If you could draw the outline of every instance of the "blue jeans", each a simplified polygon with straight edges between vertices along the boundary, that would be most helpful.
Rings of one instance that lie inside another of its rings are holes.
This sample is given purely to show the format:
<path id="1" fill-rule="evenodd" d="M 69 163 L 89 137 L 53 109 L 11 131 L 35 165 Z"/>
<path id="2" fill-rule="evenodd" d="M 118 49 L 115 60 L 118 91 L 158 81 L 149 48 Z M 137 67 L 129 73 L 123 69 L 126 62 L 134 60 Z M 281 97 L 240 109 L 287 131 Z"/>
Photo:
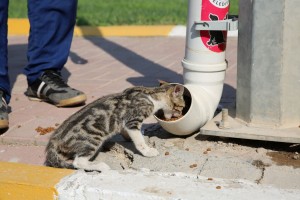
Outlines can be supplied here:
<path id="1" fill-rule="evenodd" d="M 27 77 L 28 84 L 33 83 L 45 70 L 50 69 L 60 71 L 63 67 L 67 60 L 70 50 L 76 18 L 77 4 L 77 0 L 28 0 L 28 16 L 30 24 L 30 33 L 28 43 L 28 47 L 27 56 L 28 62 L 24 69 L 24 73 Z M 8 8 L 9 0 L 0 0 L 0 88 L 5 91 L 6 96 L 5 96 L 7 103 L 10 99 L 10 86 L 8 74 L 7 47 L 7 28 Z"/>

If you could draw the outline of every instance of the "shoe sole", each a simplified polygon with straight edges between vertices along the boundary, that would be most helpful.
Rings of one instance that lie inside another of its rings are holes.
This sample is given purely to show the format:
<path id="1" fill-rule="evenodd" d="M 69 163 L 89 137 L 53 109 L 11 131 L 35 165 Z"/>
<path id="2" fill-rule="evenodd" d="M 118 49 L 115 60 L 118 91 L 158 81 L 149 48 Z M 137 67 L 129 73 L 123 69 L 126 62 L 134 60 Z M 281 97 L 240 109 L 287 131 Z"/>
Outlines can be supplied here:
<path id="1" fill-rule="evenodd" d="M 8 120 L 0 120 L 0 129 L 4 129 L 10 127 L 8 126 L 9 124 Z"/>
<path id="2" fill-rule="evenodd" d="M 63 100 L 61 100 L 58 104 L 54 104 L 55 106 L 60 107 L 65 107 L 77 105 L 81 104 L 85 102 L 87 98 L 85 94 L 81 94 L 83 95 L 79 95 L 75 97 Z M 34 101 L 45 102 L 49 102 L 49 101 L 35 97 L 29 97 L 28 96 L 29 100 Z"/>
<path id="3" fill-rule="evenodd" d="M 85 94 L 81 94 L 83 95 L 79 95 L 75 97 L 69 99 L 63 100 L 60 101 L 59 104 L 55 105 L 58 107 L 61 107 L 72 106 L 84 103 L 85 102 L 87 98 Z"/>

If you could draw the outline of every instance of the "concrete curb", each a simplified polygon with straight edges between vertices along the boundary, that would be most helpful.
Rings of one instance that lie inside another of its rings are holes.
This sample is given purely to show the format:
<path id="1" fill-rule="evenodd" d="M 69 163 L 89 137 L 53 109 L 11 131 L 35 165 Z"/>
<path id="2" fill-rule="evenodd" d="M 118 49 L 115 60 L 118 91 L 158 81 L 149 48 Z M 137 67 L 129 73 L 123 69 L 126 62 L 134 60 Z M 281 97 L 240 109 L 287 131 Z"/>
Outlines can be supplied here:
<path id="1" fill-rule="evenodd" d="M 114 36 L 168 36 L 169 34 L 175 26 L 171 25 L 165 25 L 161 26 L 110 26 L 102 27 L 80 26 L 76 26 L 74 32 L 74 36 L 99 36 L 103 37 Z M 28 19 L 8 19 L 8 35 L 13 36 L 29 35 L 29 31 L 30 25 Z"/>
<path id="2" fill-rule="evenodd" d="M 135 171 L 129 170 L 120 172 L 111 170 L 103 173 L 78 171 L 63 169 L 58 169 L 46 167 L 21 164 L 0 162 L 0 200 L 13 199 L 24 199 L 28 200 L 35 199 L 41 199 L 45 200 L 49 199 L 72 200 L 92 199 L 129 200 L 152 200 L 161 199 L 211 199 L 225 200 L 238 199 L 271 199 L 275 200 L 280 199 L 297 199 L 300 195 L 300 190 L 286 190 L 264 185 L 258 185 L 249 181 L 241 180 L 221 179 L 209 178 L 185 173 L 151 172 L 149 170 Z"/>
<path id="3" fill-rule="evenodd" d="M 148 25 L 146 26 L 108 26 L 102 27 L 80 26 L 76 26 L 74 32 L 74 36 L 98 36 L 103 37 L 116 36 L 139 37 L 163 36 L 168 37 L 168 36 L 173 37 L 185 37 L 186 33 L 186 27 L 182 25 Z M 28 19 L 12 19 L 11 17 L 8 21 L 8 35 L 13 36 L 18 36 L 29 35 L 29 31 L 30 27 Z M 227 33 L 229 37 L 237 37 L 237 31 L 231 31 Z"/>
<path id="4" fill-rule="evenodd" d="M 123 172 L 113 171 L 109 171 L 102 173 L 86 173 L 82 171 L 77 171 L 61 181 L 57 186 L 59 194 L 59 198 L 64 200 L 99 199 L 124 200 L 161 200 L 168 199 L 177 200 L 182 199 L 193 200 L 206 199 L 213 200 L 252 199 L 260 200 L 270 199 L 274 200 L 278 199 L 295 199 L 299 198 L 300 190 L 285 190 L 272 187 L 259 185 L 243 180 L 218 179 L 205 177 L 183 173 L 169 172 L 152 172 L 146 170 L 142 171 L 127 171 Z"/>

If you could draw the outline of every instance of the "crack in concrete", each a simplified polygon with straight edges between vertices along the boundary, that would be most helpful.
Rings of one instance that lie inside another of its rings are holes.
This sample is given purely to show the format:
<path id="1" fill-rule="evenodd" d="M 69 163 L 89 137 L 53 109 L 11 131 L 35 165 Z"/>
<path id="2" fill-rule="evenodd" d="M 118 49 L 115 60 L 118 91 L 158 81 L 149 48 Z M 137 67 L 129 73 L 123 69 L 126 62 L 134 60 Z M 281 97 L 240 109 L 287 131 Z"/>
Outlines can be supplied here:
<path id="1" fill-rule="evenodd" d="M 259 178 L 254 181 L 258 184 L 261 184 L 262 180 L 263 180 L 266 168 L 267 167 L 271 166 L 269 165 L 271 164 L 265 164 L 263 161 L 259 160 L 254 160 L 252 163 L 252 165 L 258 168 L 259 169 L 261 169 L 261 174 L 260 178 Z"/>
<path id="2" fill-rule="evenodd" d="M 201 168 L 199 171 L 198 175 L 197 173 L 197 179 L 199 175 L 200 177 L 201 175 L 201 174 L 203 170 L 203 169 L 208 161 L 210 159 L 208 158 L 207 157 Z"/>
<path id="3" fill-rule="evenodd" d="M 134 161 L 134 154 L 133 154 L 125 149 L 124 150 L 124 156 L 127 161 L 126 163 L 127 163 L 128 167 L 129 169 Z"/>
<path id="4" fill-rule="evenodd" d="M 254 181 L 258 184 L 261 184 L 261 180 L 262 181 L 264 177 L 265 168 L 264 166 L 261 170 L 261 175 L 259 179 L 258 179 Z"/>

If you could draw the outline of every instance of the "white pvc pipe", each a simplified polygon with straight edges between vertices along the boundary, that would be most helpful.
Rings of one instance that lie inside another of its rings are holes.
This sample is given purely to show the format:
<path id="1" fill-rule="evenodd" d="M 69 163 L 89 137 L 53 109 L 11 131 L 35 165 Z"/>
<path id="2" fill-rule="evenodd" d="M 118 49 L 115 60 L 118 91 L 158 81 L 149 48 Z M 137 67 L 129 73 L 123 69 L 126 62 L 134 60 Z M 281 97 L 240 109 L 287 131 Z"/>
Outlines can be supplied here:
<path id="1" fill-rule="evenodd" d="M 219 103 L 222 93 L 225 75 L 225 71 L 227 67 L 227 63 L 225 59 L 225 52 L 227 33 L 226 31 L 203 31 L 195 30 L 194 22 L 201 20 L 214 20 L 217 18 L 220 20 L 226 19 L 228 15 L 229 4 L 229 0 L 189 0 L 188 17 L 186 40 L 185 56 L 182 63 L 184 69 L 183 74 L 185 88 L 190 95 L 192 100 L 191 105 L 187 113 L 181 118 L 175 121 L 166 121 L 156 118 L 163 128 L 169 132 L 178 135 L 187 135 L 199 130 L 204 125 L 213 118 L 216 109 Z"/>

